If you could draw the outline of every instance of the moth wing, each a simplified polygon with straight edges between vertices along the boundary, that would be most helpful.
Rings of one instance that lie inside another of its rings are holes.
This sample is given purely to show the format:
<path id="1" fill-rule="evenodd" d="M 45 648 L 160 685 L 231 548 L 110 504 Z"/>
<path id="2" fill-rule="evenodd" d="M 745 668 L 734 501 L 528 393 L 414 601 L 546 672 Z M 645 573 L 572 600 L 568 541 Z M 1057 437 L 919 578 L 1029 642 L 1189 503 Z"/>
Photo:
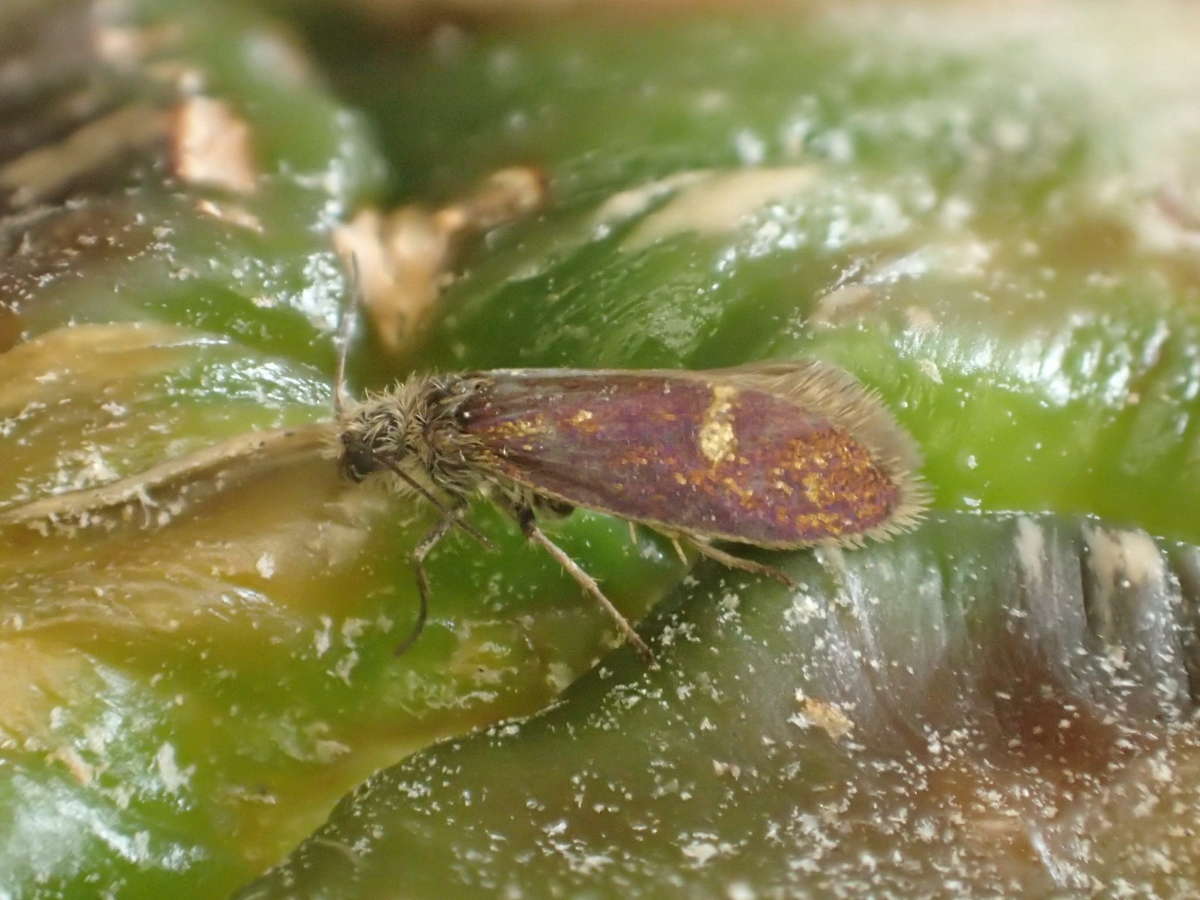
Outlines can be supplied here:
<path id="1" fill-rule="evenodd" d="M 321 422 L 291 427 L 247 432 L 202 449 L 167 461 L 142 472 L 92 488 L 65 492 L 0 510 L 0 525 L 35 524 L 42 522 L 70 522 L 84 525 L 103 520 L 105 515 L 134 504 L 151 506 L 168 505 L 176 512 L 180 503 L 192 503 L 284 466 L 300 463 L 328 453 L 336 433 L 335 422 Z"/>
<path id="2" fill-rule="evenodd" d="M 496 370 L 492 373 L 517 379 L 550 376 L 563 379 L 602 379 L 631 374 L 675 380 L 687 380 L 709 384 L 725 384 L 738 389 L 759 391 L 788 400 L 803 409 L 816 411 L 860 437 L 894 473 L 907 473 L 912 503 L 920 507 L 927 503 L 927 488 L 917 474 L 923 462 L 919 448 L 906 429 L 899 424 L 875 389 L 867 387 L 845 369 L 821 360 L 762 361 L 709 370 L 680 370 L 656 369 L 638 370 L 522 369 Z"/>
<path id="3" fill-rule="evenodd" d="M 756 363 L 704 373 L 713 378 L 723 377 L 743 389 L 756 389 L 790 399 L 803 408 L 816 410 L 865 444 L 899 488 L 900 497 L 888 531 L 906 530 L 920 519 L 930 502 L 930 490 L 919 473 L 923 461 L 919 447 L 908 431 L 898 422 L 877 391 L 864 385 L 845 369 L 820 360 L 804 360 Z"/>
<path id="4" fill-rule="evenodd" d="M 545 495 L 670 530 L 767 546 L 800 546 L 817 543 L 859 543 L 865 537 L 883 537 L 914 522 L 925 504 L 923 489 L 914 471 L 918 458 L 915 446 L 877 397 L 840 369 L 819 362 L 781 363 L 698 372 L 659 370 L 512 370 L 478 374 L 485 385 L 475 406 L 467 411 L 466 428 L 486 447 L 486 467 L 498 475 Z"/>
<path id="5" fill-rule="evenodd" d="M 921 454 L 915 442 L 887 408 L 878 392 L 865 386 L 845 369 L 821 360 L 808 359 L 757 362 L 709 370 L 510 369 L 474 374 L 533 380 L 549 378 L 586 385 L 617 377 L 633 375 L 711 384 L 724 384 L 738 389 L 755 390 L 788 400 L 801 408 L 815 410 L 837 424 L 854 431 L 883 459 L 893 461 L 897 470 L 915 473 L 922 464 Z"/>
<path id="6" fill-rule="evenodd" d="M 757 363 L 697 373 L 712 379 L 724 379 L 741 389 L 754 389 L 788 398 L 800 406 L 818 411 L 837 424 L 848 429 L 872 448 L 880 459 L 888 461 L 897 469 L 915 474 L 922 464 L 921 454 L 916 443 L 887 407 L 878 392 L 865 386 L 845 369 L 820 360 L 804 360 Z"/>

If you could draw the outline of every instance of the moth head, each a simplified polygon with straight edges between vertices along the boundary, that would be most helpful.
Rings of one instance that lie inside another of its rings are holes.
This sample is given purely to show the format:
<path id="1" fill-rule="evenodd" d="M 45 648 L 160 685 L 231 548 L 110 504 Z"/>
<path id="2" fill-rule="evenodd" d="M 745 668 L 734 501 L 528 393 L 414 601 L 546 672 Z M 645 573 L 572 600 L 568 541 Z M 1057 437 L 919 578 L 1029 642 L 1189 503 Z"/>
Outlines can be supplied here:
<path id="1" fill-rule="evenodd" d="M 356 484 L 363 481 L 367 475 L 385 468 L 385 464 L 380 460 L 371 443 L 362 434 L 355 431 L 347 430 L 341 433 L 342 450 L 338 462 L 341 475 Z"/>
<path id="2" fill-rule="evenodd" d="M 411 412 L 407 385 L 376 395 L 372 395 L 358 403 L 339 419 L 340 437 L 339 470 L 352 482 L 361 482 L 372 473 L 387 470 L 395 472 L 409 464 L 416 451 L 413 446 L 414 430 L 419 431 L 420 421 Z"/>

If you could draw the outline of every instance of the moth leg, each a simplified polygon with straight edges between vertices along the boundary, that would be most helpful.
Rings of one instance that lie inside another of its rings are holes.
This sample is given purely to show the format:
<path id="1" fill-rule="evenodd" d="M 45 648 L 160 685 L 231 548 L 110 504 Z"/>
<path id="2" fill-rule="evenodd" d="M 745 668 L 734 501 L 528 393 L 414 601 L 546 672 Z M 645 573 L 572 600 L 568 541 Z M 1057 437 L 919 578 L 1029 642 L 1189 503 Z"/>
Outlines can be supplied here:
<path id="1" fill-rule="evenodd" d="M 630 542 L 636 545 L 638 541 L 638 538 L 636 524 L 633 520 L 627 520 L 627 523 Z"/>
<path id="2" fill-rule="evenodd" d="M 602 607 L 615 622 L 627 641 L 647 663 L 653 665 L 655 661 L 654 655 L 629 622 L 604 594 L 596 581 L 538 527 L 532 511 L 527 505 L 513 509 L 521 528 L 526 537 L 542 546 L 577 582 L 583 589 L 599 602 Z"/>
<path id="3" fill-rule="evenodd" d="M 557 518 L 564 518 L 572 514 L 575 508 L 572 504 L 552 498 L 535 496 L 531 499 L 530 504 L 536 513 Z"/>
<path id="4" fill-rule="evenodd" d="M 417 619 L 406 638 L 397 646 L 394 652 L 397 656 L 407 651 L 419 637 L 426 624 L 429 602 L 429 586 L 424 564 L 426 557 L 455 524 L 456 514 L 449 514 L 444 516 L 432 530 L 425 536 L 412 553 L 412 560 L 419 593 L 419 603 Z"/>
<path id="5" fill-rule="evenodd" d="M 723 564 L 728 567 L 769 577 L 789 587 L 795 587 L 796 584 L 792 578 L 776 567 L 766 565 L 734 555 L 720 549 L 705 541 L 692 537 L 688 537 L 690 542 L 700 554 Z"/>

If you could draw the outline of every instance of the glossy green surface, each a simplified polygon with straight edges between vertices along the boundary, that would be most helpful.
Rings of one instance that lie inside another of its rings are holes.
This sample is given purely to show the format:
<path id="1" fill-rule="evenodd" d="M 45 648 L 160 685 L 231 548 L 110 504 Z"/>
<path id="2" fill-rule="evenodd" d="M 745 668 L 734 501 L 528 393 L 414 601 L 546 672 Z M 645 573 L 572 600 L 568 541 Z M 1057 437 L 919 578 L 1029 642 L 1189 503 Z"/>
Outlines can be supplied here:
<path id="1" fill-rule="evenodd" d="M 521 542 L 507 522 L 481 508 L 478 524 L 498 548 L 493 554 L 450 538 L 429 566 L 436 604 L 421 643 L 400 659 L 393 652 L 410 627 L 417 605 L 407 554 L 433 521 L 413 500 L 345 487 L 328 457 L 319 455 L 196 504 L 155 491 L 144 506 L 102 519 L 94 528 L 6 527 L 0 533 L 1 649 L 13 679 L 0 713 L 5 888 L 41 896 L 93 896 L 101 887 L 122 896 L 221 896 L 275 861 L 321 821 L 338 797 L 372 771 L 438 738 L 540 707 L 593 662 L 611 641 L 609 624 L 553 564 Z M 124 172 L 89 172 L 73 203 L 34 220 L 27 252 L 8 257 L 4 270 L 27 341 L 0 356 L 0 431 L 6 450 L 0 497 L 4 506 L 110 481 L 251 430 L 329 418 L 332 329 L 346 287 L 330 246 L 330 230 L 370 185 L 381 167 L 356 114 L 333 101 L 282 34 L 239 11 L 217 16 L 166 6 L 106 25 L 141 28 L 169 39 L 145 65 L 195 67 L 208 87 L 249 122 L 260 176 L 253 194 L 236 198 L 197 185 L 164 184 L 158 147 L 140 149 Z M 675 582 L 684 566 L 646 535 L 631 543 L 625 525 L 580 515 L 551 531 L 605 581 L 615 602 L 636 617 Z M 163 86 L 101 68 L 87 71 L 116 102 L 159 95 Z M 235 205 L 258 220 L 261 231 L 202 214 L 197 204 L 205 198 Z"/>
<path id="2" fill-rule="evenodd" d="M 795 592 L 704 567 L 658 618 L 661 669 L 648 670 L 627 650 L 611 656 L 541 715 L 439 745 L 369 779 L 281 869 L 238 895 L 245 900 L 281 897 L 698 897 L 824 895 L 1053 894 L 1124 882 L 1147 896 L 1184 896 L 1200 873 L 1191 825 L 1200 806 L 1190 681 L 1200 672 L 1194 630 L 1196 547 L 1156 543 L 1143 532 L 1050 517 L 985 517 L 958 512 L 869 552 L 788 560 Z"/>
<path id="3" fill-rule="evenodd" d="M 1196 68 L 1170 29 L 1195 28 L 1193 19 L 1161 8 L 1148 25 L 1115 12 L 1093 19 L 1065 4 L 1001 21 L 981 12 L 871 14 L 866 11 L 700 22 L 587 23 L 576 28 L 432 40 L 428 53 L 369 58 L 344 74 L 347 85 L 388 85 L 362 95 L 395 162 L 394 190 L 447 194 L 491 167 L 521 162 L 547 166 L 555 201 L 540 223 L 499 236 L 446 297 L 445 313 L 419 363 L 440 367 L 538 365 L 707 367 L 814 354 L 840 363 L 883 392 L 923 446 L 940 507 L 979 509 L 1049 509 L 1100 514 L 1190 541 L 1200 540 L 1195 520 L 1194 429 L 1200 267 L 1194 257 L 1195 128 L 1183 118 Z"/>
<path id="4" fill-rule="evenodd" d="M 1110 836 L 1087 794 L 1038 869 L 1028 839 L 982 815 L 1031 784 L 1006 761 L 1001 790 L 987 780 L 992 743 L 1033 738 L 1037 686 L 1009 691 L 1027 651 L 1081 696 L 1108 684 L 1103 618 L 1079 624 L 1116 573 L 1137 570 L 1172 609 L 1154 644 L 1127 640 L 1139 705 L 1096 707 L 1168 754 L 1172 773 L 1190 771 L 1189 739 L 1144 692 L 1157 658 L 1178 714 L 1181 657 L 1155 657 L 1153 648 L 1190 641 L 1191 549 L 1148 545 L 1146 533 L 1195 544 L 1196 305 L 1194 104 L 1197 78 L 1187 12 L 1096 17 L 1068 4 L 997 17 L 970 8 L 885 14 L 851 7 L 762 18 L 586 21 L 397 38 L 318 18 L 307 35 L 318 56 L 243 8 L 195 8 L 159 1 L 132 4 L 134 22 L 171 26 L 172 40 L 130 71 L 95 75 L 117 98 L 163 96 L 149 72 L 183 63 L 249 123 L 261 177 L 252 196 L 236 199 L 262 231 L 196 213 L 207 192 L 168 182 L 155 151 L 82 198 L 83 248 L 38 230 L 38 255 L 0 260 L 22 329 L 48 342 L 41 356 L 13 358 L 0 386 L 0 432 L 9 448 L 0 504 L 109 479 L 242 431 L 327 417 L 332 329 L 345 285 L 330 248 L 330 228 L 359 203 L 382 199 L 443 203 L 501 165 L 541 165 L 553 191 L 544 213 L 470 244 L 425 341 L 407 360 L 372 359 L 367 341 L 356 344 L 358 380 L 379 387 L 410 369 L 548 365 L 705 367 L 813 355 L 839 362 L 878 389 L 923 447 L 941 521 L 899 542 L 845 556 L 844 583 L 826 581 L 809 552 L 781 559 L 807 586 L 796 596 L 704 565 L 687 579 L 669 547 L 603 517 L 577 513 L 553 532 L 633 617 L 674 588 L 685 630 L 659 673 L 615 656 L 544 719 L 411 758 L 340 809 L 329 834 L 357 843 L 339 859 L 311 842 L 270 885 L 306 896 L 445 892 L 523 884 L 614 896 L 624 885 L 702 888 L 720 896 L 748 887 L 928 887 L 932 865 L 953 862 L 982 886 L 1076 887 Z M 344 489 L 328 460 L 312 460 L 180 515 L 164 527 L 0 535 L 2 651 L 17 678 L 0 708 L 5 834 L 14 889 L 54 895 L 222 896 L 286 854 L 354 783 L 434 740 L 541 708 L 608 647 L 607 623 L 550 560 L 523 544 L 498 514 L 476 511 L 497 553 L 451 538 L 432 558 L 433 618 L 423 639 L 399 660 L 392 653 L 416 609 L 406 555 L 433 521 L 410 501 Z M 931 757 L 926 733 L 984 726 L 992 691 L 1010 692 L 1012 723 L 984 731 L 930 789 L 919 777 Z M 1091 564 L 1089 511 L 1136 551 L 1087 591 L 1067 577 Z M 844 710 L 863 752 L 792 723 L 797 690 Z M 1083 764 L 1069 758 L 1029 790 L 1045 807 L 1014 806 L 1035 838 Z M 894 784 L 952 799 L 883 827 L 869 801 Z M 153 322 L 150 347 L 120 323 L 90 350 L 64 349 L 66 323 Z M 582 811 L 552 818 L 572 775 L 606 770 L 634 799 L 586 783 Z M 1035 522 L 1051 578 L 1017 580 L 1021 521 Z M 776 727 L 800 771 L 766 770 L 759 732 Z M 728 810 L 758 804 L 785 830 L 781 845 Z M 703 680 L 721 678 L 734 702 L 668 694 Z M 1047 637 L 1012 639 L 1014 611 L 1040 614 Z M 1092 823 L 1098 850 L 1071 857 L 1072 822 Z M 975 518 L 972 510 L 1057 511 L 1064 520 Z M 1115 586 L 1114 621 L 1144 598 Z M 1058 658 L 1071 628 L 1087 659 Z M 1111 855 L 1143 879 L 1146 855 Z M 846 809 L 823 798 L 860 780 Z M 518 868 L 493 842 L 527 848 Z M 477 853 L 478 865 L 448 866 L 457 851 Z M 667 787 L 693 779 L 690 799 Z M 1195 867 L 1181 849 L 1181 880 Z"/>

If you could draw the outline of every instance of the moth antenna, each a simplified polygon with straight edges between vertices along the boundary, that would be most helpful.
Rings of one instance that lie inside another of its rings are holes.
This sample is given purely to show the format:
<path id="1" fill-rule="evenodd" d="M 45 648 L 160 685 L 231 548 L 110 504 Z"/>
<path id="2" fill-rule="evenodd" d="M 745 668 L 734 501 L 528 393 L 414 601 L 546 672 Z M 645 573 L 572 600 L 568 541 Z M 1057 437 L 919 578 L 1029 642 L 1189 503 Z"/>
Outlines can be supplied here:
<path id="1" fill-rule="evenodd" d="M 336 342 L 337 348 L 333 401 L 336 418 L 342 420 L 349 401 L 346 389 L 346 372 L 348 352 L 356 313 L 361 302 L 362 292 L 359 266 L 356 254 L 350 253 L 349 258 L 350 279 L 349 289 L 343 299 L 339 312 Z M 352 311 L 348 312 L 348 307 L 353 307 Z"/>
<path id="2" fill-rule="evenodd" d="M 424 498 L 448 520 L 487 549 L 494 550 L 495 546 L 488 538 L 468 523 L 457 516 L 454 511 L 448 508 L 418 482 L 402 470 L 393 461 L 371 454 L 375 460 L 382 463 Z"/>

